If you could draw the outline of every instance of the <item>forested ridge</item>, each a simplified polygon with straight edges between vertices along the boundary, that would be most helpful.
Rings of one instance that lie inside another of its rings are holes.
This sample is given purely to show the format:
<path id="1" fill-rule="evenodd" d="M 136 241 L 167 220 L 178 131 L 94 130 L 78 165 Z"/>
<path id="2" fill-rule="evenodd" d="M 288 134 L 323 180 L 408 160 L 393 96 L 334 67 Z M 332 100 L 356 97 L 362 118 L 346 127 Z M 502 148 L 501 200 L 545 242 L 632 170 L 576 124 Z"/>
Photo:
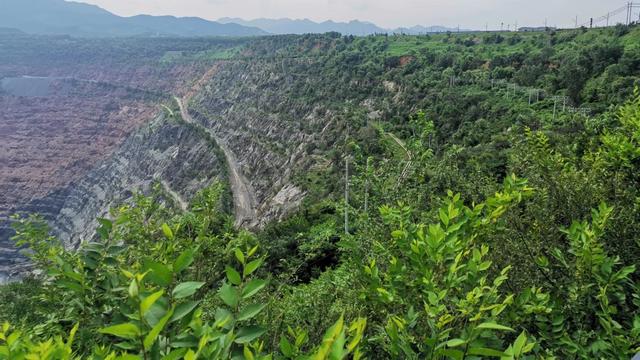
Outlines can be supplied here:
<path id="1" fill-rule="evenodd" d="M 309 142 L 306 150 L 314 165 L 295 170 L 295 182 L 308 194 L 297 213 L 253 232 L 234 228 L 228 183 L 215 182 L 199 193 L 183 213 L 161 186 L 113 209 L 108 219 L 101 219 L 97 236 L 75 249 L 64 249 L 37 215 L 16 219 L 14 241 L 27 248 L 35 269 L 32 276 L 0 289 L 0 359 L 422 359 L 629 359 L 640 350 L 640 277 L 638 272 L 640 215 L 640 28 L 621 26 L 595 30 L 584 29 L 527 34 L 502 33 L 351 37 L 337 34 L 265 37 L 241 43 L 232 51 L 225 50 L 223 60 L 236 71 L 249 72 L 261 67 L 283 72 L 282 87 L 261 89 L 265 98 L 284 91 L 286 99 L 259 111 L 284 114 L 302 130 L 308 125 L 299 115 L 303 109 L 317 109 L 332 118 L 331 144 Z M 173 61 L 221 55 L 205 52 L 181 52 Z M 205 88 L 195 110 L 216 98 Z M 180 123 L 177 104 L 168 104 L 166 110 Z"/>

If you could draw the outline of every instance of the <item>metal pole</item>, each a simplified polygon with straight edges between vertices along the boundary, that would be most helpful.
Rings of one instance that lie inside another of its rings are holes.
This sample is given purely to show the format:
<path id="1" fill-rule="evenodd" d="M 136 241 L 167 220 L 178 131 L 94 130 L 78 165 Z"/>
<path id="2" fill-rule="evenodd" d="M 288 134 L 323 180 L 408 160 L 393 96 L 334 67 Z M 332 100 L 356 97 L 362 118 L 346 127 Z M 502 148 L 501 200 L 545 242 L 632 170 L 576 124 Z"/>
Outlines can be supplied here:
<path id="1" fill-rule="evenodd" d="M 556 112 L 557 100 L 558 100 L 557 97 L 554 97 L 554 101 L 553 118 L 554 123 L 555 121 L 556 116 Z"/>
<path id="2" fill-rule="evenodd" d="M 345 159 L 345 195 L 344 193 L 345 198 L 344 221 L 344 226 L 345 234 L 348 234 L 349 230 L 349 220 L 348 216 L 349 200 L 349 161 L 348 146 L 349 130 L 349 125 L 347 125 L 347 133 L 345 137 L 345 150 L 346 154 Z"/>
<path id="3" fill-rule="evenodd" d="M 365 216 L 368 216 L 368 205 L 369 185 L 369 179 L 370 169 L 369 171 L 370 165 L 370 158 L 367 158 L 366 163 L 366 172 L 365 189 L 364 210 Z"/>
<path id="4" fill-rule="evenodd" d="M 344 222 L 345 234 L 348 234 L 349 224 L 348 214 L 349 200 L 349 157 L 347 156 L 345 160 L 346 161 L 345 174 L 345 203 Z"/>

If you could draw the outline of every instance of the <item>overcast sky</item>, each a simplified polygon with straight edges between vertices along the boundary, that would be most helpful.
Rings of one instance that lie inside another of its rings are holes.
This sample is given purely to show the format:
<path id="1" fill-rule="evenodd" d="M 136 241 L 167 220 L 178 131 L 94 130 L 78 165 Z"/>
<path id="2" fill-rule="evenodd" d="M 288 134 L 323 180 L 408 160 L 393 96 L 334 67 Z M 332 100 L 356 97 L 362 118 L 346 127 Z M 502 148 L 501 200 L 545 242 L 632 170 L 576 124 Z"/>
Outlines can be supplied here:
<path id="1" fill-rule="evenodd" d="M 459 25 L 463 28 L 484 29 L 487 23 L 490 29 L 499 28 L 501 23 L 510 24 L 543 26 L 546 18 L 549 26 L 565 26 L 572 25 L 577 15 L 580 23 L 588 21 L 590 17 L 598 17 L 625 5 L 626 0 L 76 0 L 98 5 L 117 14 L 125 16 L 140 14 L 188 16 L 197 16 L 212 20 L 224 17 L 238 17 L 249 19 L 264 17 L 269 18 L 309 18 L 316 21 L 332 20 L 341 21 L 356 19 L 373 22 L 384 27 L 394 27 L 414 25 L 441 25 L 453 27 Z M 627 14 L 621 14 L 617 19 L 623 21 Z"/>

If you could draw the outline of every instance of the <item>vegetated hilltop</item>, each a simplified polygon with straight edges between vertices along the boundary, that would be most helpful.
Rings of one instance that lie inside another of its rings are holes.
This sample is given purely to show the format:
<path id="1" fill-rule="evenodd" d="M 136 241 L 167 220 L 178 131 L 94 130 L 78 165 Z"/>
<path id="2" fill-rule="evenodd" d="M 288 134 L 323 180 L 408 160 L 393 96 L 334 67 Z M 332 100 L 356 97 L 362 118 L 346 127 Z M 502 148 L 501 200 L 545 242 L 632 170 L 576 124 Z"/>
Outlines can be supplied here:
<path id="1" fill-rule="evenodd" d="M 60 0 L 3 0 L 3 7 L 0 13 L 0 23 L 5 27 L 18 29 L 31 34 L 62 35 L 69 35 L 83 37 L 151 36 L 248 36 L 265 35 L 264 31 L 254 27 L 249 27 L 236 24 L 224 24 L 195 17 L 179 18 L 172 16 L 157 16 L 141 15 L 129 17 L 122 17 L 111 13 L 97 6 L 83 3 Z"/>
<path id="2" fill-rule="evenodd" d="M 311 355 L 319 359 L 355 357 L 384 358 L 629 358 L 640 347 L 638 276 L 634 265 L 638 256 L 638 137 L 640 118 L 640 81 L 640 28 L 619 26 L 615 28 L 528 34 L 502 33 L 424 36 L 343 37 L 338 34 L 268 37 L 247 42 L 198 81 L 193 91 L 183 96 L 181 112 L 170 99 L 160 121 L 171 121 L 174 132 L 182 125 L 213 144 L 209 150 L 241 176 L 256 200 L 256 234 L 234 228 L 225 176 L 203 188 L 183 211 L 178 179 L 185 177 L 166 170 L 156 183 L 157 194 L 136 197 L 98 222 L 98 241 L 69 252 L 44 233 L 39 221 L 18 222 L 18 242 L 33 249 L 32 259 L 46 273 L 7 287 L 0 294 L 0 318 L 16 325 L 2 330 L 18 355 L 46 351 L 102 358 L 117 350 L 142 358 L 297 358 Z M 76 198 L 98 198 L 90 178 Z M 133 152 L 125 150 L 102 165 L 127 163 Z M 217 161 L 194 178 L 217 172 Z M 208 153 L 195 150 L 185 159 L 201 159 Z M 53 336 L 74 334 L 74 342 Z M 183 53 L 170 61 L 183 61 Z M 66 209 L 83 209 L 71 203 Z"/>

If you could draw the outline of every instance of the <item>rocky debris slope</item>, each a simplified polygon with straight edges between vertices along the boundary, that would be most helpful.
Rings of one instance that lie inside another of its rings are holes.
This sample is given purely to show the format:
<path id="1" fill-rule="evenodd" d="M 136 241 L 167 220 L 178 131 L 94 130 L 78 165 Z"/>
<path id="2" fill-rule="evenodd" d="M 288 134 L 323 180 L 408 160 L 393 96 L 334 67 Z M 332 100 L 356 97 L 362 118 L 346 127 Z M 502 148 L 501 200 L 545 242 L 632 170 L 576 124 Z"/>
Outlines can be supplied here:
<path id="1" fill-rule="evenodd" d="M 303 77 L 292 77 L 278 61 L 239 61 L 227 61 L 205 86 L 201 92 L 193 98 L 188 107 L 191 117 L 214 134 L 219 144 L 224 145 L 234 157 L 238 171 L 245 178 L 255 200 L 255 220 L 251 225 L 261 227 L 273 220 L 281 220 L 297 209 L 306 195 L 304 190 L 295 180 L 295 175 L 315 165 L 313 149 L 317 147 L 328 148 L 338 141 L 334 131 L 329 131 L 337 126 L 335 114 L 318 104 L 310 103 L 295 103 L 289 98 L 294 88 L 308 80 Z"/>
<path id="2" fill-rule="evenodd" d="M 182 119 L 188 123 L 203 129 L 208 134 L 209 134 L 220 147 L 224 154 L 229 174 L 228 178 L 234 201 L 235 225 L 238 227 L 255 227 L 257 223 L 255 191 L 250 183 L 243 174 L 235 155 L 223 141 L 212 131 L 193 120 L 182 99 L 176 97 L 175 99 L 179 106 Z"/>
<path id="3" fill-rule="evenodd" d="M 0 167 L 0 216 L 6 215 L 13 207 L 47 195 L 51 191 L 65 186 L 82 176 L 98 162 L 119 147 L 124 138 L 144 122 L 152 118 L 157 110 L 151 99 L 146 99 L 143 92 L 130 90 L 105 84 L 81 82 L 70 80 L 54 80 L 42 84 L 52 89 L 46 96 L 22 96 L 0 95 Z M 39 93 L 30 86 L 22 86 L 23 90 L 28 89 L 33 93 Z"/>
<path id="4" fill-rule="evenodd" d="M 111 156 L 99 164 L 85 176 L 66 187 L 40 199 L 32 201 L 20 209 L 20 212 L 39 212 L 51 223 L 53 234 L 62 240 L 67 247 L 75 247 L 83 240 L 90 239 L 94 234 L 98 224 L 95 218 L 107 216 L 110 208 L 126 201 L 136 191 L 147 192 L 154 183 L 162 184 L 165 190 L 185 201 L 189 201 L 195 193 L 226 173 L 224 160 L 219 157 L 214 143 L 195 129 L 173 119 L 160 115 L 153 122 L 137 131 L 124 141 L 120 148 Z M 6 277 L 12 272 L 19 272 L 23 260 L 18 257 L 14 248 L 6 241 L 0 240 L 0 277 Z M 8 223 L 4 222 L 0 232 L 9 233 Z"/>

